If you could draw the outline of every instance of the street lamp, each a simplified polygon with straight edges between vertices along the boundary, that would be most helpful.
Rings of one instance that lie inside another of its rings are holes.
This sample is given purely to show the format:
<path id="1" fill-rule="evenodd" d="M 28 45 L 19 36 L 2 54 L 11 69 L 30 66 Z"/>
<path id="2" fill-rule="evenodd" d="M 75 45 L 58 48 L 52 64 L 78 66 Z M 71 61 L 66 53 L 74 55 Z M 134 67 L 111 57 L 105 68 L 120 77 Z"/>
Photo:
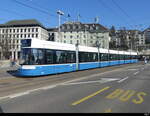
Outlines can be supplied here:
<path id="1" fill-rule="evenodd" d="M 60 30 L 61 20 L 61 16 L 65 15 L 64 14 L 61 10 L 58 10 L 57 13 L 58 15 L 59 25 L 58 29 L 59 27 L 59 36 L 60 34 Z M 61 37 L 61 41 L 62 43 L 62 39 Z"/>
<path id="2" fill-rule="evenodd" d="M 76 70 L 79 70 L 79 42 L 77 41 L 76 45 L 75 43 L 76 51 Z"/>
<path id="3" fill-rule="evenodd" d="M 100 41 L 96 41 L 96 46 L 98 49 L 98 63 L 99 65 L 98 66 L 100 67 L 100 48 L 101 44 L 98 42 Z"/>
<path id="4" fill-rule="evenodd" d="M 85 28 L 84 26 L 85 30 L 86 38 L 86 46 L 88 46 L 88 30 L 85 29 L 88 28 L 88 25 L 85 24 Z"/>

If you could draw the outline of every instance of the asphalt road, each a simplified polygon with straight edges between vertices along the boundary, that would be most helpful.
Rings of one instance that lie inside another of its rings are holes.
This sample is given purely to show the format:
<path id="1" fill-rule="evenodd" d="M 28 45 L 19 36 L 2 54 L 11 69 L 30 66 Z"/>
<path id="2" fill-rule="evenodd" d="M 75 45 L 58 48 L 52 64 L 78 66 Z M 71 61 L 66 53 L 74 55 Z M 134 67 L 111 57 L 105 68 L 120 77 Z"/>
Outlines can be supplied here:
<path id="1" fill-rule="evenodd" d="M 99 74 L 97 68 L 95 74 L 95 70 L 87 71 L 82 71 L 80 75 L 76 75 L 80 73 L 78 72 L 68 73 L 59 75 L 60 76 L 64 77 L 68 75 L 74 75 L 79 76 L 78 78 L 70 78 L 68 81 L 68 78 L 63 81 L 59 82 L 58 79 L 57 82 L 53 83 L 50 82 L 44 86 L 41 86 L 37 88 L 22 91 L 24 90 L 17 91 L 20 93 L 12 93 L 8 96 L 4 96 L 0 97 L 0 112 L 9 113 L 145 113 L 150 112 L 150 86 L 149 88 L 150 82 L 150 64 L 145 65 L 141 64 L 132 64 L 134 65 L 129 65 L 118 67 L 114 69 L 110 68 L 99 69 L 100 73 Z M 38 78 L 37 79 L 33 79 L 30 81 L 37 80 L 42 80 Z M 58 74 L 53 76 L 57 78 Z M 5 85 L 3 89 L 5 89 Z M 44 78 L 47 79 L 47 77 Z"/>

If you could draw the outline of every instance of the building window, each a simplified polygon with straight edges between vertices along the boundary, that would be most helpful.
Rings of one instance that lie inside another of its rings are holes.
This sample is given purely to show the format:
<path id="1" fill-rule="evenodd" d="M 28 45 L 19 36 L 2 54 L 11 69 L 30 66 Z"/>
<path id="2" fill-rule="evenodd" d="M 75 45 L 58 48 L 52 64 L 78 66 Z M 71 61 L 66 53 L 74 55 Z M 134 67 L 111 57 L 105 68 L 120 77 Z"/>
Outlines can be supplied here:
<path id="1" fill-rule="evenodd" d="M 73 38 L 72 34 L 70 37 L 71 38 Z"/>
<path id="2" fill-rule="evenodd" d="M 64 40 L 64 43 L 66 43 L 66 40 Z"/>
<path id="3" fill-rule="evenodd" d="M 26 34 L 24 36 L 26 39 Z"/>
<path id="4" fill-rule="evenodd" d="M 26 32 L 26 29 L 24 29 L 24 32 Z"/>
<path id="5" fill-rule="evenodd" d="M 15 33 L 15 29 L 13 29 L 14 34 Z"/>
<path id="6" fill-rule="evenodd" d="M 65 34 L 64 37 L 65 38 L 66 38 Z"/>
<path id="7" fill-rule="evenodd" d="M 30 34 L 28 34 L 29 39 L 30 38 Z"/>
<path id="8" fill-rule="evenodd" d="M 32 32 L 34 32 L 34 28 L 32 28 Z"/>
<path id="9" fill-rule="evenodd" d="M 19 29 L 17 29 L 17 32 L 19 32 Z"/>
<path id="10" fill-rule="evenodd" d="M 28 29 L 28 32 L 30 32 L 30 29 Z"/>
<path id="11" fill-rule="evenodd" d="M 38 34 L 36 34 L 36 38 L 38 38 Z"/>
<path id="12" fill-rule="evenodd" d="M 70 40 L 70 44 L 72 44 L 72 40 Z"/>
<path id="13" fill-rule="evenodd" d="M 36 32 L 38 32 L 38 28 L 36 28 Z"/>
<path id="14" fill-rule="evenodd" d="M 23 32 L 23 29 L 21 29 L 21 32 Z"/>
<path id="15" fill-rule="evenodd" d="M 32 38 L 34 38 L 34 34 L 32 34 Z"/>

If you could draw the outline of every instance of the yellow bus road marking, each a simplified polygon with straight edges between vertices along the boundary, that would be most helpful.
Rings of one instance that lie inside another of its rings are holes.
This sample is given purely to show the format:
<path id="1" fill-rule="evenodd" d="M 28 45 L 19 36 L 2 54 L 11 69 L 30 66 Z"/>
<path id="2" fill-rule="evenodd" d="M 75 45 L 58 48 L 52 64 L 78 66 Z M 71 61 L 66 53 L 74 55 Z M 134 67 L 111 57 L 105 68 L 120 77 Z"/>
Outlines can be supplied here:
<path id="1" fill-rule="evenodd" d="M 71 104 L 74 106 L 80 104 L 80 103 L 85 101 L 97 95 L 98 94 L 99 94 L 104 91 L 110 88 L 111 87 L 106 87 L 90 95 L 79 100 Z"/>
<path id="2" fill-rule="evenodd" d="M 111 109 L 107 109 L 107 111 L 106 109 L 104 113 L 112 113 L 112 110 Z"/>
<path id="3" fill-rule="evenodd" d="M 144 98 L 147 94 L 143 92 L 139 92 L 132 90 L 125 90 L 121 89 L 117 89 L 105 97 L 107 99 L 117 99 L 122 102 L 125 102 L 130 101 L 135 104 L 140 104 L 144 102 Z"/>

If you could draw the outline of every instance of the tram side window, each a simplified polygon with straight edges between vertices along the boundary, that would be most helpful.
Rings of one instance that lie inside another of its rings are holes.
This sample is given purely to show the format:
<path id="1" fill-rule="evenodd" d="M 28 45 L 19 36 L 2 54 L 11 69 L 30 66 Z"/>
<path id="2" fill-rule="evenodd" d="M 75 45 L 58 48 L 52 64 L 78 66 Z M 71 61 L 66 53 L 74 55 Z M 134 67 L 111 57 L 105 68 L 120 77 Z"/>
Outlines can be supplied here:
<path id="1" fill-rule="evenodd" d="M 76 59 L 75 56 L 75 52 L 67 51 L 56 51 L 56 57 L 55 55 L 56 59 L 55 57 L 56 61 L 55 60 L 56 64 L 70 63 L 75 63 Z"/>
<path id="2" fill-rule="evenodd" d="M 61 64 L 66 63 L 67 59 L 67 53 L 66 55 L 65 51 L 56 51 L 56 62 L 57 64 Z"/>
<path id="3" fill-rule="evenodd" d="M 79 52 L 79 62 L 85 62 L 84 53 L 85 52 Z"/>
<path id="4" fill-rule="evenodd" d="M 45 64 L 53 64 L 54 63 L 53 58 L 54 54 L 52 50 L 46 50 L 45 53 Z"/>
<path id="5" fill-rule="evenodd" d="M 102 53 L 101 56 L 101 61 L 108 61 L 108 54 Z"/>
<path id="6" fill-rule="evenodd" d="M 33 62 L 34 60 L 35 64 L 41 65 L 45 64 L 44 55 L 45 57 L 44 50 L 40 49 L 33 49 L 34 58 Z M 36 51 L 36 52 L 35 53 L 35 51 Z"/>
<path id="7" fill-rule="evenodd" d="M 124 60 L 124 55 L 120 55 L 120 60 Z"/>
<path id="8" fill-rule="evenodd" d="M 125 60 L 129 59 L 128 58 L 126 54 L 125 56 Z"/>
<path id="9" fill-rule="evenodd" d="M 76 61 L 76 56 L 75 52 L 67 51 L 67 62 L 65 63 L 75 63 Z"/>
<path id="10" fill-rule="evenodd" d="M 98 54 L 97 53 L 93 53 L 93 62 L 97 62 L 98 60 Z"/>
<path id="11" fill-rule="evenodd" d="M 98 60 L 98 54 L 96 53 L 83 52 L 79 52 L 79 62 L 97 62 Z"/>
<path id="12" fill-rule="evenodd" d="M 115 60 L 115 55 L 114 54 L 110 54 L 109 57 L 110 62 L 111 61 Z"/>
<path id="13" fill-rule="evenodd" d="M 116 60 L 120 60 L 120 55 L 118 55 L 120 54 L 116 55 Z"/>

